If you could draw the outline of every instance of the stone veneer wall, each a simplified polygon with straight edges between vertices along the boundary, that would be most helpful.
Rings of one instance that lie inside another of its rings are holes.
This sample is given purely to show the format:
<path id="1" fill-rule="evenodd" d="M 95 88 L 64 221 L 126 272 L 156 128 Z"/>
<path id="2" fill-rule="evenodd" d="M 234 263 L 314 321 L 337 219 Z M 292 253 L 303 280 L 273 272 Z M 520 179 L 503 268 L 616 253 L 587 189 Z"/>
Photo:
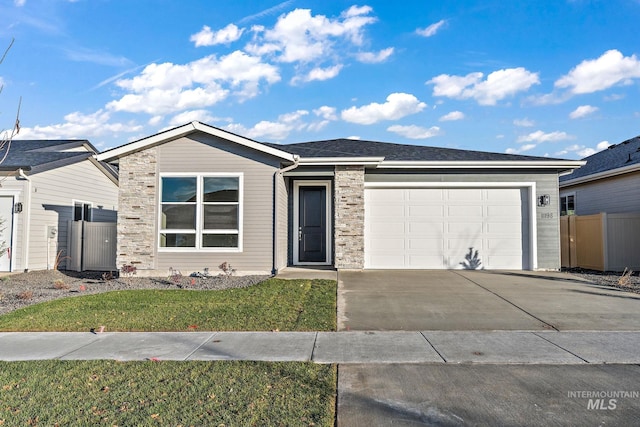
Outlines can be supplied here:
<path id="1" fill-rule="evenodd" d="M 117 231 L 117 267 L 121 268 L 125 264 L 130 264 L 141 270 L 154 269 L 156 264 L 154 258 L 156 237 L 155 233 L 156 217 L 156 205 L 157 181 L 156 177 L 157 163 L 157 149 L 154 147 L 120 158 L 119 191 L 119 205 Z"/>
<path id="2" fill-rule="evenodd" d="M 340 269 L 364 269 L 364 166 L 335 166 L 334 189 L 334 220 L 335 268 Z"/>

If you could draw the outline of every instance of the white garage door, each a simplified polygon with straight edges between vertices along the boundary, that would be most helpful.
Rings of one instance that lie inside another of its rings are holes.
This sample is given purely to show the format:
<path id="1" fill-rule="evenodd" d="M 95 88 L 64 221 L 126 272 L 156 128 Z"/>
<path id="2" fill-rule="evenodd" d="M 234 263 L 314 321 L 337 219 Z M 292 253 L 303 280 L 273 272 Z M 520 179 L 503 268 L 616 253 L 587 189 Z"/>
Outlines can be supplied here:
<path id="1" fill-rule="evenodd" d="M 475 262 L 480 268 L 493 269 L 529 269 L 529 239 L 528 188 L 370 188 L 365 190 L 365 268 L 416 269 L 458 269 Z"/>

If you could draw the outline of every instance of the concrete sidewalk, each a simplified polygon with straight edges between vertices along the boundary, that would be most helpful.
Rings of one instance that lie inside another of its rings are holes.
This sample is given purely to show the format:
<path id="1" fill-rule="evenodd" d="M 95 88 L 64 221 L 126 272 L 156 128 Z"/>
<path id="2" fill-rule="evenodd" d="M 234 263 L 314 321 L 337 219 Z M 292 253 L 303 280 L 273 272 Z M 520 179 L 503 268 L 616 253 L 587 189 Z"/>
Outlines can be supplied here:
<path id="1" fill-rule="evenodd" d="M 71 360 L 113 359 L 118 360 L 238 360 L 267 361 L 312 361 L 318 363 L 356 364 L 361 363 L 386 364 L 401 363 L 464 364 L 600 364 L 605 363 L 640 364 L 640 332 L 573 331 L 569 332 L 543 331 L 503 331 L 481 332 L 459 331 L 383 332 L 358 332 L 198 332 L 176 333 L 168 332 L 154 333 L 142 332 L 120 333 L 64 333 L 60 332 L 38 333 L 8 332 L 0 334 L 0 360 L 8 361 L 54 359 Z"/>

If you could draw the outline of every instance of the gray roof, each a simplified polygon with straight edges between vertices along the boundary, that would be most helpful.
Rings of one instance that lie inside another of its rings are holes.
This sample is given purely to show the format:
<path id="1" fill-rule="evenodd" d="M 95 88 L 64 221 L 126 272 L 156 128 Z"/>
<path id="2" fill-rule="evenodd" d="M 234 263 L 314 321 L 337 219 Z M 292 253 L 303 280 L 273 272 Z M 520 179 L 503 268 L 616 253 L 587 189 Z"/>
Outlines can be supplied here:
<path id="1" fill-rule="evenodd" d="M 23 169 L 28 171 L 32 174 L 76 163 L 87 159 L 98 153 L 97 149 L 87 140 L 22 140 L 14 139 L 11 143 L 0 150 L 0 159 L 6 155 L 6 157 L 0 165 L 0 170 L 12 170 Z M 117 171 L 111 166 L 102 162 L 103 167 L 112 175 L 117 179 Z"/>
<path id="2" fill-rule="evenodd" d="M 582 159 L 588 163 L 580 168 L 575 170 L 570 174 L 560 177 L 560 182 L 576 179 L 603 172 L 610 171 L 620 168 L 630 166 L 636 164 L 640 164 L 640 136 L 638 136 L 611 146 L 609 148 Z"/>
<path id="3" fill-rule="evenodd" d="M 289 144 L 263 143 L 266 145 L 289 153 L 299 155 L 304 158 L 323 157 L 383 157 L 388 161 L 537 161 L 560 160 L 543 157 L 496 153 L 435 147 L 348 139 L 335 139 Z"/>

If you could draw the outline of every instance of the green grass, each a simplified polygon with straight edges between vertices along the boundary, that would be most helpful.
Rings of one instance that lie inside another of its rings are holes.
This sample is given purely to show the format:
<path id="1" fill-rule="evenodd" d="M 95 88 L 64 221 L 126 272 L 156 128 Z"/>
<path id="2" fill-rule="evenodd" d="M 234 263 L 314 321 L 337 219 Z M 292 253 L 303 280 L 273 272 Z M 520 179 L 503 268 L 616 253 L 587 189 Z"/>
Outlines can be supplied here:
<path id="1" fill-rule="evenodd" d="M 251 287 L 218 291 L 188 290 L 140 290 L 118 291 L 62 299 L 34 305 L 0 316 L 0 331 L 84 331 L 104 325 L 107 332 L 124 331 L 264 331 L 334 331 L 336 327 L 336 282 L 329 280 L 286 280 L 274 278 Z"/>
<path id="2" fill-rule="evenodd" d="M 61 361 L 33 361 L 29 362 L 0 362 L 0 425 L 56 425 L 155 426 L 164 425 L 199 426 L 203 425 L 222 426 L 333 426 L 335 413 L 336 377 L 336 366 L 297 362 L 275 363 L 253 362 L 169 362 Z"/>

